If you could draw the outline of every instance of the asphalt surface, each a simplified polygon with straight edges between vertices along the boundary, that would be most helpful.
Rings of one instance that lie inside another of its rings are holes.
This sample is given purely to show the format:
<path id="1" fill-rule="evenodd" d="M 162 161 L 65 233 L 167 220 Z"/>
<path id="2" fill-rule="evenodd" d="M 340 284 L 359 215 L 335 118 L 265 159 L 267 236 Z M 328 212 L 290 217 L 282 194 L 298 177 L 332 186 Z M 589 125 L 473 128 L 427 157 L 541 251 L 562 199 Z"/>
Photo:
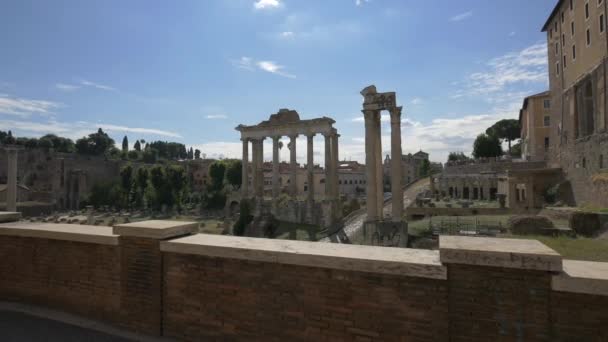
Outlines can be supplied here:
<path id="1" fill-rule="evenodd" d="M 40 341 L 49 342 L 59 341 L 66 342 L 76 341 L 107 342 L 121 342 L 132 341 L 126 339 L 106 334 L 93 330 L 87 329 L 64 323 L 52 320 L 29 315 L 23 313 L 0 310 L 0 340 L 4 342 L 22 342 L 20 341 L 36 342 Z"/>

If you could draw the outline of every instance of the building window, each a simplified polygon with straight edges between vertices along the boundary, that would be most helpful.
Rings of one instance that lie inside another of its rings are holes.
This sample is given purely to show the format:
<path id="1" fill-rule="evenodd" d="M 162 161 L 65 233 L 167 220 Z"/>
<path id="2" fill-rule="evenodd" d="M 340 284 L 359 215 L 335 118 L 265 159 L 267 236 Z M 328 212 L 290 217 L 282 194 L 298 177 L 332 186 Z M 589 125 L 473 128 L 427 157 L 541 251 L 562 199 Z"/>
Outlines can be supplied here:
<path id="1" fill-rule="evenodd" d="M 559 63 L 560 62 L 556 63 L 556 75 L 559 76 L 560 72 L 560 68 Z"/>
<path id="2" fill-rule="evenodd" d="M 550 125 L 550 116 L 544 116 L 544 118 L 543 123 L 545 127 L 549 127 Z"/>
<path id="3" fill-rule="evenodd" d="M 603 34 L 605 25 L 604 18 L 604 14 L 601 14 L 599 18 L 599 28 L 601 34 L 602 32 Z"/>
<path id="4" fill-rule="evenodd" d="M 566 61 L 566 55 L 564 55 L 563 58 L 563 67 L 566 68 L 567 67 L 566 64 L 567 66 Z"/>
<path id="5" fill-rule="evenodd" d="M 561 12 L 561 21 L 563 25 L 564 22 L 564 12 Z"/>
<path id="6" fill-rule="evenodd" d="M 554 30 L 557 34 L 558 28 L 557 24 L 558 26 L 557 19 L 554 23 Z"/>
<path id="7" fill-rule="evenodd" d="M 594 106 L 595 100 L 592 81 L 590 77 L 580 82 L 575 88 L 576 96 L 576 101 L 575 122 L 577 126 L 576 134 L 577 138 L 581 138 L 593 134 L 595 127 L 594 114 L 595 110 Z"/>
<path id="8" fill-rule="evenodd" d="M 576 47 L 574 44 L 572 47 L 572 59 L 573 61 L 576 60 Z"/>
<path id="9" fill-rule="evenodd" d="M 585 18 L 586 20 L 589 19 L 589 4 L 587 3 L 585 3 Z"/>
<path id="10" fill-rule="evenodd" d="M 604 168 L 604 163 L 603 156 L 604 155 L 600 154 L 599 159 L 599 168 L 602 169 Z"/>
<path id="11" fill-rule="evenodd" d="M 544 140 L 544 146 L 546 152 L 549 148 L 549 144 L 550 142 L 549 137 L 545 137 Z"/>
<path id="12" fill-rule="evenodd" d="M 550 100 L 546 99 L 548 100 L 544 100 L 543 103 L 543 107 L 546 109 L 550 108 Z"/>
<path id="13" fill-rule="evenodd" d="M 555 43 L 555 55 L 558 55 L 559 53 L 559 43 Z"/>
<path id="14" fill-rule="evenodd" d="M 590 31 L 588 28 L 586 31 L 586 37 L 587 45 L 588 47 L 591 43 Z"/>
<path id="15" fill-rule="evenodd" d="M 583 157 L 582 162 L 582 167 L 585 168 L 586 168 L 586 158 Z"/>
<path id="16" fill-rule="evenodd" d="M 571 36 L 574 36 L 575 32 L 575 28 L 574 21 L 572 21 L 571 24 Z"/>
<path id="17" fill-rule="evenodd" d="M 565 45 L 565 34 L 562 34 L 562 47 L 566 46 Z"/>
<path id="18" fill-rule="evenodd" d="M 570 11 L 574 10 L 573 9 L 573 0 L 570 0 L 569 3 Z"/>

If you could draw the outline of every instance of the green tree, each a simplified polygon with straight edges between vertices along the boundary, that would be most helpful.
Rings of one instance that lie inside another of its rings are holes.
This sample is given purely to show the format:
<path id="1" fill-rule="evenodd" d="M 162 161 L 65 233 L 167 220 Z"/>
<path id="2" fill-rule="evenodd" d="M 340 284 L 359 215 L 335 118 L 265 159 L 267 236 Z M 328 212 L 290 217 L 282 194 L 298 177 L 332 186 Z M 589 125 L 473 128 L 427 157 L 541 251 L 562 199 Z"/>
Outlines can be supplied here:
<path id="1" fill-rule="evenodd" d="M 135 202 L 138 207 L 143 207 L 143 201 L 144 195 L 148 186 L 148 180 L 149 176 L 147 168 L 141 167 L 137 169 L 135 177 L 135 182 L 134 184 L 136 189 L 135 194 Z"/>
<path id="2" fill-rule="evenodd" d="M 135 150 L 130 150 L 132 151 L 128 151 L 127 155 L 129 160 L 138 160 L 140 155 L 140 153 L 139 152 Z"/>
<path id="3" fill-rule="evenodd" d="M 107 135 L 100 127 L 97 132 L 91 134 L 87 137 L 82 138 L 77 140 L 76 144 L 76 148 L 77 152 L 81 154 L 96 155 L 102 155 L 106 153 L 115 144 L 114 140 Z"/>
<path id="4" fill-rule="evenodd" d="M 130 197 L 133 186 L 133 168 L 130 164 L 123 167 L 120 172 L 121 182 L 121 186 L 123 193 L 124 203 L 129 206 L 130 202 Z"/>
<path id="5" fill-rule="evenodd" d="M 184 168 L 180 166 L 171 165 L 167 166 L 165 172 L 168 185 L 171 191 L 170 203 L 165 203 L 170 206 L 177 204 L 178 208 L 181 208 L 182 201 L 184 193 L 186 188 L 187 181 Z"/>
<path id="6" fill-rule="evenodd" d="M 127 152 L 129 151 L 128 139 L 126 135 L 125 135 L 122 141 L 122 151 Z"/>
<path id="7" fill-rule="evenodd" d="M 10 145 L 11 145 L 16 143 L 16 139 L 13 137 L 12 132 L 13 131 L 9 130 L 7 135 L 4 141 L 5 144 Z"/>
<path id="8" fill-rule="evenodd" d="M 476 158 L 486 158 L 497 157 L 502 155 L 502 149 L 499 138 L 497 136 L 484 134 L 479 134 L 474 142 L 473 151 L 473 156 Z"/>
<path id="9" fill-rule="evenodd" d="M 157 158 L 158 152 L 154 149 L 147 146 L 142 154 L 142 161 L 145 163 L 151 164 L 155 164 L 157 162 Z"/>
<path id="10" fill-rule="evenodd" d="M 201 151 L 198 149 L 196 149 L 194 153 L 195 160 L 196 158 L 197 160 L 200 159 L 201 155 Z"/>
<path id="11" fill-rule="evenodd" d="M 464 161 L 468 161 L 472 159 L 471 158 L 467 156 L 462 152 L 450 152 L 448 156 L 448 162 Z"/>
<path id="12" fill-rule="evenodd" d="M 187 159 L 191 160 L 194 159 L 194 152 L 192 147 L 188 150 Z"/>
<path id="13" fill-rule="evenodd" d="M 522 152 L 522 148 L 521 141 L 518 141 L 517 143 L 512 146 L 511 152 L 511 156 L 514 157 L 521 157 Z"/>
<path id="14" fill-rule="evenodd" d="M 233 186 L 240 187 L 242 183 L 242 160 L 235 160 L 230 162 L 229 162 L 226 168 L 225 175 L 226 181 Z"/>
<path id="15" fill-rule="evenodd" d="M 139 152 L 140 150 L 141 152 L 141 144 L 139 140 L 136 140 L 135 144 L 134 145 L 134 149 Z"/>
<path id="16" fill-rule="evenodd" d="M 149 195 L 149 202 L 159 209 L 166 195 L 165 190 L 165 176 L 164 171 L 162 167 L 157 165 L 151 168 L 149 172 L 150 182 L 153 189 L 153 193 Z"/>
<path id="17" fill-rule="evenodd" d="M 486 130 L 486 134 L 489 136 L 494 136 L 498 138 L 508 142 L 509 155 L 511 153 L 511 142 L 515 140 L 520 138 L 521 130 L 518 120 L 514 119 L 504 119 L 497 122 Z"/>
<path id="18" fill-rule="evenodd" d="M 211 186 L 212 190 L 218 191 L 218 190 L 222 189 L 226 170 L 225 164 L 221 161 L 214 161 L 209 167 L 209 175 L 211 179 Z"/>
<path id="19" fill-rule="evenodd" d="M 428 159 L 424 159 L 419 166 L 418 171 L 418 176 L 421 177 L 425 177 L 429 176 L 430 172 L 431 169 L 429 160 Z"/>

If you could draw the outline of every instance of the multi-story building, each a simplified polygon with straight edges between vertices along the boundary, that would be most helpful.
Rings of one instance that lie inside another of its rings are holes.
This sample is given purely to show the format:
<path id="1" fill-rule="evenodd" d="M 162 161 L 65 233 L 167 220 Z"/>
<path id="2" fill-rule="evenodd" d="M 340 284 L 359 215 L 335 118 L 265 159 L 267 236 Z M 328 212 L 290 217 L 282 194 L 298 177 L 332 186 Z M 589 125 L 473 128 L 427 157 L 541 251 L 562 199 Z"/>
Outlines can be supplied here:
<path id="1" fill-rule="evenodd" d="M 533 95 L 525 98 L 519 116 L 519 120 L 521 131 L 522 159 L 530 161 L 534 161 L 545 160 L 548 156 L 548 152 L 551 140 L 550 138 L 551 118 L 551 104 L 550 93 L 548 91 Z"/>
<path id="2" fill-rule="evenodd" d="M 419 179 L 419 171 L 420 167 L 425 160 L 428 162 L 429 154 L 422 151 L 420 151 L 413 154 L 402 155 L 402 184 L 405 185 L 409 184 Z M 387 154 L 383 165 L 383 169 L 385 188 L 390 188 L 390 178 L 391 170 L 390 172 L 391 159 L 389 155 Z M 437 168 L 437 165 L 434 167 Z"/>
<path id="3" fill-rule="evenodd" d="M 547 34 L 550 90 L 551 96 L 551 123 L 549 153 L 549 166 L 561 168 L 567 181 L 571 184 L 574 201 L 579 205 L 587 203 L 597 206 L 608 207 L 608 185 L 602 175 L 606 173 L 608 166 L 608 119 L 606 82 L 608 63 L 608 36 L 606 32 L 606 16 L 608 12 L 608 1 L 600 0 L 560 0 L 554 8 L 542 29 Z"/>

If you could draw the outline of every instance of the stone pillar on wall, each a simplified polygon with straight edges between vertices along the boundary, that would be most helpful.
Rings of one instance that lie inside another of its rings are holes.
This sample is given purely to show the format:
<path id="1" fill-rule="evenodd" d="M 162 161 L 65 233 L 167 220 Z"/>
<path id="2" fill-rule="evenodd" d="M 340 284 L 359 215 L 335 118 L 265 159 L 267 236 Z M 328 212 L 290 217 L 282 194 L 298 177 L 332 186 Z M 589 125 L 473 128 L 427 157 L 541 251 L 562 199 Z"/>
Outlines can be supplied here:
<path id="1" fill-rule="evenodd" d="M 289 145 L 290 153 L 290 185 L 289 187 L 290 191 L 290 195 L 295 198 L 298 194 L 297 185 L 297 175 L 298 167 L 297 163 L 296 146 L 296 141 L 297 135 L 290 135 L 290 141 Z"/>
<path id="2" fill-rule="evenodd" d="M 21 147 L 13 146 L 7 146 L 5 148 L 7 155 L 7 178 L 6 201 L 6 211 L 12 212 L 16 212 L 17 210 L 18 184 L 17 180 L 18 176 L 18 170 L 17 166 L 18 160 L 18 150 L 22 149 Z"/>
<path id="3" fill-rule="evenodd" d="M 314 148 L 313 144 L 314 140 L 314 134 L 308 134 L 307 137 L 307 180 L 308 188 L 307 199 L 309 203 L 309 207 L 312 207 L 312 203 L 314 202 L 315 189 L 314 182 Z"/>
<path id="4" fill-rule="evenodd" d="M 562 271 L 562 257 L 555 251 L 535 240 L 513 239 L 498 240 L 490 238 L 474 238 L 450 236 L 441 236 L 439 246 L 441 263 L 447 266 L 449 298 L 448 302 L 449 328 L 450 336 L 465 341 L 519 340 L 525 337 L 534 340 L 553 340 L 551 333 L 551 314 L 552 276 Z"/>
<path id="5" fill-rule="evenodd" d="M 119 239 L 121 271 L 120 277 L 121 281 L 121 288 L 120 299 L 122 316 L 120 320 L 121 324 L 136 333 L 160 336 L 162 332 L 163 264 L 163 256 L 160 250 L 160 241 L 198 232 L 198 222 L 162 221 L 152 220 L 126 224 L 117 225 L 113 227 L 113 234 L 120 235 Z"/>
<path id="6" fill-rule="evenodd" d="M 399 223 L 402 219 L 403 211 L 403 190 L 401 182 L 402 180 L 402 165 L 401 160 L 402 156 L 401 137 L 401 115 L 402 107 L 396 107 L 390 112 L 391 120 L 391 181 L 392 203 L 392 220 Z"/>
<path id="7" fill-rule="evenodd" d="M 331 134 L 324 134 L 325 148 L 325 188 L 325 198 L 330 199 L 332 195 L 332 183 L 333 179 L 332 174 L 331 168 L 332 170 L 331 149 Z"/>
<path id="8" fill-rule="evenodd" d="M 249 190 L 249 142 L 247 138 L 242 138 L 242 177 L 241 194 L 243 199 L 247 198 Z"/>
<path id="9" fill-rule="evenodd" d="M 365 122 L 365 139 L 366 161 L 366 194 L 367 202 L 366 206 L 367 210 L 367 221 L 377 221 L 378 219 L 377 205 L 376 174 L 376 170 L 375 139 L 374 121 L 378 111 L 368 110 L 363 110 Z"/>
<path id="10" fill-rule="evenodd" d="M 384 216 L 383 210 L 384 206 L 384 192 L 383 171 L 382 158 L 381 125 L 381 113 L 382 112 L 378 111 L 374 121 L 375 148 L 375 152 L 377 156 L 375 160 L 376 170 L 376 181 L 377 199 L 378 213 L 381 220 L 383 220 Z"/>
<path id="11" fill-rule="evenodd" d="M 331 146 L 332 151 L 331 156 L 331 160 L 332 168 L 331 172 L 332 186 L 332 199 L 339 200 L 339 182 L 338 175 L 339 157 L 339 153 L 338 142 L 340 135 L 335 132 L 331 135 Z"/>
<path id="12" fill-rule="evenodd" d="M 276 201 L 278 199 L 280 191 L 279 178 L 279 142 L 280 136 L 273 136 L 273 154 L 272 177 L 272 189 L 273 201 Z"/>

